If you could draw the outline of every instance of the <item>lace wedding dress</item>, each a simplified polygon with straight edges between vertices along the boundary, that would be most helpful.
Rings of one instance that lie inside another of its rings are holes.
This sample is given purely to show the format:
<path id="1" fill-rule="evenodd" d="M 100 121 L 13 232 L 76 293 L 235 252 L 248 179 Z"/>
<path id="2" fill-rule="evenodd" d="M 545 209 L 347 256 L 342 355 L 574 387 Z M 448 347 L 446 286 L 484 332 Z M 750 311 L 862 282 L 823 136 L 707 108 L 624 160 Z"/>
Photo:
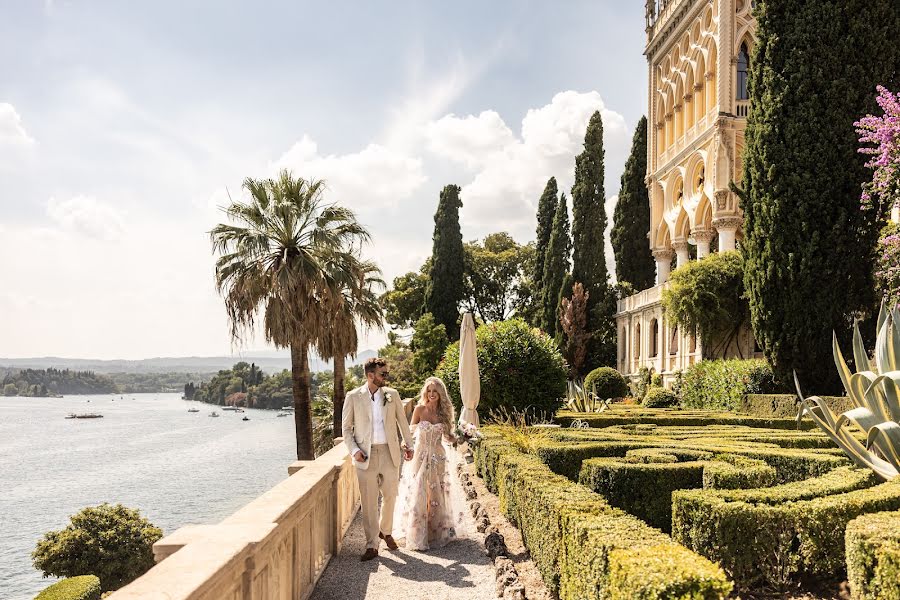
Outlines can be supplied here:
<path id="1" fill-rule="evenodd" d="M 444 442 L 444 428 L 442 424 L 434 424 L 423 420 L 418 423 L 414 432 L 415 452 L 412 460 L 403 464 L 397 504 L 397 517 L 394 521 L 398 535 L 406 537 L 405 548 L 411 550 L 424 550 L 440 547 L 463 534 L 465 502 L 461 487 L 455 476 L 456 465 L 459 460 L 458 454 Z"/>

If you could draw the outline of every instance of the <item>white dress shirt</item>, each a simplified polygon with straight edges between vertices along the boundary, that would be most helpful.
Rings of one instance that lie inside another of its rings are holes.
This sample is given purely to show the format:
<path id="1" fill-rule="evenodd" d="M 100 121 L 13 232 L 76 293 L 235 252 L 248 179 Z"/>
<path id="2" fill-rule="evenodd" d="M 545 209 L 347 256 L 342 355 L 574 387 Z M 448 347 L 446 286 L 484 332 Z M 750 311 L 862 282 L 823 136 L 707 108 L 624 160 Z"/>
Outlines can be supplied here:
<path id="1" fill-rule="evenodd" d="M 384 395 L 381 387 L 373 395 L 370 391 L 367 383 L 363 386 L 370 400 L 372 407 L 372 414 L 373 432 L 372 445 L 387 444 L 386 439 L 384 423 Z"/>

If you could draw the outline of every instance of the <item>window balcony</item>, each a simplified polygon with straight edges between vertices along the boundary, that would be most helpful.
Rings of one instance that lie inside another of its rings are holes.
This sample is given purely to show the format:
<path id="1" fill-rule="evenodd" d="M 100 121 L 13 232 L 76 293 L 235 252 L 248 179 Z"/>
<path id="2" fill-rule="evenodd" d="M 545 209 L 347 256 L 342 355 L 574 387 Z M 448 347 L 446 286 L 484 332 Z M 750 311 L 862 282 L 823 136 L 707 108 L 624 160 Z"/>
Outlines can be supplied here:
<path id="1" fill-rule="evenodd" d="M 747 118 L 749 113 L 750 105 L 750 100 L 736 100 L 736 108 L 735 113 L 737 117 L 742 118 Z"/>

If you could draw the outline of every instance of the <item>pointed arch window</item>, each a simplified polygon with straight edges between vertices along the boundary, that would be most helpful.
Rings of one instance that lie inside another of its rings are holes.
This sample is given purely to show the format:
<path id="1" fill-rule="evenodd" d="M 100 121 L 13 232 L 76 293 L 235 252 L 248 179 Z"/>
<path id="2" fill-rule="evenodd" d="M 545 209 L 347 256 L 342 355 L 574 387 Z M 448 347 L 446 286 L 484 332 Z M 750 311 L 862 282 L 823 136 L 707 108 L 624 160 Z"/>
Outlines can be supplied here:
<path id="1" fill-rule="evenodd" d="M 742 43 L 737 58 L 737 100 L 749 100 L 747 81 L 748 79 L 749 61 L 749 54 L 746 43 Z"/>

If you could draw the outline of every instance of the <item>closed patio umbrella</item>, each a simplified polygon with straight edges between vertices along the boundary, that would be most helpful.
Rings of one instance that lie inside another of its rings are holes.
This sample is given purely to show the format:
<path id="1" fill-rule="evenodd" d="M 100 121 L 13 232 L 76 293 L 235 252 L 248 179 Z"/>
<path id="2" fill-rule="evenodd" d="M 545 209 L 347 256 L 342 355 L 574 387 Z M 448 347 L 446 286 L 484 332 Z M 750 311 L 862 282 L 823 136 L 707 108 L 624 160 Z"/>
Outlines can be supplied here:
<path id="1" fill-rule="evenodd" d="M 473 318 L 471 313 L 466 313 L 463 318 L 461 327 L 459 371 L 461 399 L 463 406 L 459 419 L 460 424 L 470 423 L 478 427 L 479 423 L 477 408 L 480 398 L 480 377 L 476 350 L 475 327 Z"/>

